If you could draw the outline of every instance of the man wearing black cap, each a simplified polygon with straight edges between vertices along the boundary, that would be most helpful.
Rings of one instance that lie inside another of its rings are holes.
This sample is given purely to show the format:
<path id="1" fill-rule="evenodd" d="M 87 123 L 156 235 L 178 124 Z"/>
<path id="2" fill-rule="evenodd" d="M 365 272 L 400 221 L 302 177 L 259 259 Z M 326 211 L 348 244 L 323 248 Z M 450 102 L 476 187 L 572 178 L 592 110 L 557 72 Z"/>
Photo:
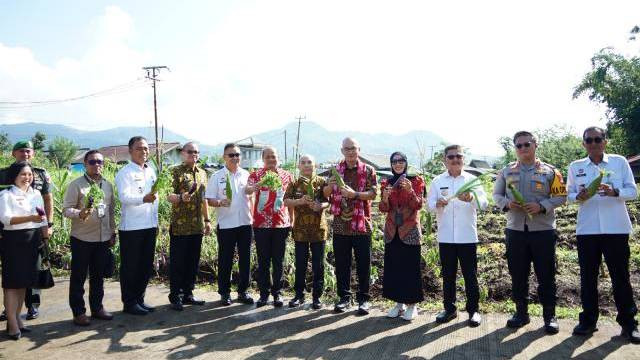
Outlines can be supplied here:
<path id="1" fill-rule="evenodd" d="M 44 202 L 46 215 L 48 223 L 48 235 L 47 239 L 51 237 L 53 228 L 53 198 L 51 192 L 51 178 L 45 169 L 37 167 L 33 167 L 34 173 L 33 187 L 41 192 Z M 29 164 L 35 156 L 35 150 L 31 141 L 22 140 L 15 143 L 12 150 L 12 155 L 16 162 L 27 161 Z M 26 319 L 29 320 L 37 318 L 39 314 L 38 308 L 40 304 L 40 290 L 36 289 L 26 289 L 25 304 L 28 310 Z M 0 185 L 7 185 L 7 168 L 0 170 Z M 38 267 L 40 267 L 41 261 L 40 255 L 38 261 Z M 4 311 L 0 317 L 4 320 Z"/>

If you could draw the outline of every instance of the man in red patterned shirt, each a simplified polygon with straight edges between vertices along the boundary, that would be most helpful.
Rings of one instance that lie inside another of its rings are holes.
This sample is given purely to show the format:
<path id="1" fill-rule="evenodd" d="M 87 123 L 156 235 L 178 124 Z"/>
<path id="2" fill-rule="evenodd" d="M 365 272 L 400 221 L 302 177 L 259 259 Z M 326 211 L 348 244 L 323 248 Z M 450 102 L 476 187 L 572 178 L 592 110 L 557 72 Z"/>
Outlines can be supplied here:
<path id="1" fill-rule="evenodd" d="M 282 307 L 283 303 L 281 296 L 283 268 L 283 263 L 287 239 L 291 226 L 288 209 L 284 204 L 284 196 L 286 188 L 293 181 L 290 173 L 278 167 L 278 157 L 275 147 L 266 147 L 262 153 L 262 159 L 264 163 L 264 168 L 257 170 L 250 174 L 245 191 L 248 195 L 255 194 L 253 209 L 253 228 L 258 260 L 258 284 L 260 292 L 260 297 L 256 304 L 258 308 L 268 303 L 269 292 L 274 296 L 273 307 Z M 273 284 L 269 276 L 271 263 L 273 267 L 271 276 Z"/>

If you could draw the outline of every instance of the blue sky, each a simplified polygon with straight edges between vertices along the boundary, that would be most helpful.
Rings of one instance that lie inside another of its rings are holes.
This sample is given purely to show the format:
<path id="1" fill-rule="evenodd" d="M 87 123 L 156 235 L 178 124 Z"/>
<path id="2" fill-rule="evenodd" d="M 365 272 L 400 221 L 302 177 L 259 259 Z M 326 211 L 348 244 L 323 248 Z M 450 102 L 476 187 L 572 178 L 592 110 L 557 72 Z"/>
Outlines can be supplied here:
<path id="1" fill-rule="evenodd" d="M 490 1 L 427 2 L 423 1 L 306 1 L 302 0 L 240 1 L 24 1 L 0 2 L 0 101 L 26 101 L 69 98 L 132 83 L 125 89 L 109 96 L 40 107 L 0 107 L 0 123 L 35 121 L 58 123 L 85 129 L 106 128 L 124 125 L 149 126 L 153 118 L 150 87 L 142 82 L 142 65 L 168 65 L 172 71 L 163 73 L 158 89 L 160 123 L 203 143 L 220 143 L 291 123 L 300 114 L 330 129 L 401 133 L 417 129 L 432 131 L 451 141 L 469 146 L 474 153 L 498 153 L 497 137 L 519 130 L 565 124 L 579 130 L 591 124 L 603 125 L 603 109 L 583 99 L 571 100 L 572 89 L 589 69 L 591 56 L 602 47 L 613 46 L 628 54 L 640 54 L 640 42 L 628 43 L 627 32 L 640 21 L 640 1 L 540 1 L 532 2 Z"/>

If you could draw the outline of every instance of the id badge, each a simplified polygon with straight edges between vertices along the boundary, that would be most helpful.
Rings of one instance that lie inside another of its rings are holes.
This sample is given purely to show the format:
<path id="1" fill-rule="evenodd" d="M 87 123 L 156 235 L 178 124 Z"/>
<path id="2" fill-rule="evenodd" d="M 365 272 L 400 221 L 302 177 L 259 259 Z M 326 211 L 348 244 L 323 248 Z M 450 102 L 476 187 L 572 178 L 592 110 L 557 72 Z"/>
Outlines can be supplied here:
<path id="1" fill-rule="evenodd" d="M 258 210 L 261 211 L 263 211 L 267 201 L 268 201 L 270 191 L 263 191 L 259 190 Z"/>
<path id="2" fill-rule="evenodd" d="M 96 208 L 97 212 L 97 216 L 98 218 L 102 218 L 105 216 L 106 212 L 106 205 L 103 203 L 99 203 Z"/>

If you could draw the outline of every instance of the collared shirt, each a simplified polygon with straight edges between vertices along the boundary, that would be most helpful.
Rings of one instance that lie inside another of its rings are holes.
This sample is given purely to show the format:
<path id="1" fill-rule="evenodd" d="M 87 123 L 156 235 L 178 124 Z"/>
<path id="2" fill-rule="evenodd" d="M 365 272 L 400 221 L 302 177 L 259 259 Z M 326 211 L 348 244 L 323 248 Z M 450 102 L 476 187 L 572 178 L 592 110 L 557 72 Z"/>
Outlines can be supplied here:
<path id="1" fill-rule="evenodd" d="M 44 211 L 44 204 L 43 199 L 39 191 L 29 187 L 27 191 L 23 191 L 15 186 L 13 186 L 7 190 L 0 192 L 0 220 L 4 225 L 4 230 L 19 230 L 40 228 L 47 225 L 47 221 L 39 222 L 28 222 L 20 224 L 11 225 L 10 222 L 12 217 L 33 215 L 37 214 L 36 207 L 40 207 Z"/>
<path id="2" fill-rule="evenodd" d="M 171 169 L 172 183 L 172 192 L 176 194 L 189 193 L 194 183 L 196 187 L 189 202 L 172 203 L 171 228 L 170 226 L 171 234 L 180 236 L 202 234 L 204 233 L 204 215 L 202 212 L 202 207 L 207 181 L 207 175 L 205 170 L 197 166 L 192 167 L 183 163 L 176 166 Z"/>
<path id="3" fill-rule="evenodd" d="M 251 225 L 252 221 L 251 206 L 251 199 L 250 195 L 245 194 L 245 190 L 249 176 L 249 172 L 239 167 L 237 169 L 235 173 L 230 172 L 226 167 L 217 171 L 210 177 L 206 191 L 205 197 L 208 199 L 221 200 L 226 199 L 226 179 L 228 173 L 232 192 L 232 200 L 229 207 L 216 207 L 218 226 L 221 229 L 228 229 L 242 226 Z"/>
<path id="4" fill-rule="evenodd" d="M 294 208 L 294 222 L 292 231 L 293 239 L 300 242 L 314 242 L 325 241 L 328 233 L 328 224 L 326 219 L 325 210 L 317 212 L 306 205 L 301 205 Z M 299 179 L 289 185 L 285 193 L 284 199 L 292 199 L 296 200 L 301 198 L 307 194 L 310 180 L 304 177 L 300 177 Z M 326 180 L 323 177 L 315 176 L 312 181 L 311 185 L 314 193 L 313 199 L 321 203 L 328 202 L 321 191 L 326 184 Z"/>
<path id="5" fill-rule="evenodd" d="M 34 179 L 32 183 L 32 187 L 37 190 L 43 195 L 47 195 L 51 192 L 52 182 L 50 176 L 47 171 L 43 168 L 33 167 Z M 8 183 L 8 168 L 0 169 L 0 185 L 13 185 Z"/>
<path id="6" fill-rule="evenodd" d="M 134 162 L 130 162 L 121 169 L 116 175 L 115 181 L 121 205 L 121 217 L 120 230 L 127 231 L 154 228 L 158 226 L 158 198 L 152 203 L 144 203 L 143 199 L 146 194 L 150 193 L 153 185 L 157 179 L 154 169 L 146 164 L 142 167 Z"/>
<path id="7" fill-rule="evenodd" d="M 482 186 L 477 187 L 475 191 L 477 196 L 469 202 L 462 201 L 457 198 L 450 199 L 446 206 L 438 208 L 436 205 L 439 199 L 447 199 L 455 194 L 462 186 L 477 177 L 463 170 L 460 175 L 455 177 L 446 171 L 433 179 L 431 183 L 428 195 L 428 210 L 436 212 L 437 226 L 437 239 L 439 243 L 457 243 L 461 244 L 478 242 L 477 233 L 477 211 L 486 209 L 488 202 L 486 194 Z M 478 202 L 480 206 L 478 209 Z"/>
<path id="8" fill-rule="evenodd" d="M 292 181 L 292 177 L 290 173 L 283 169 L 277 167 L 276 171 L 282 183 L 282 187 L 276 191 L 272 191 L 268 187 L 263 186 L 255 193 L 253 217 L 253 227 L 260 228 L 286 228 L 291 226 L 290 217 L 288 212 L 288 208 L 284 205 L 284 192 Z M 248 180 L 249 185 L 257 184 L 268 171 L 265 167 L 255 171 L 250 174 Z"/>
<path id="9" fill-rule="evenodd" d="M 334 216 L 332 223 L 333 234 L 356 236 L 366 234 L 371 234 L 373 230 L 373 224 L 371 218 L 371 205 L 372 201 L 366 200 L 362 200 L 364 204 L 365 233 L 354 231 L 352 228 L 352 216 L 355 206 L 355 200 L 343 198 L 341 204 L 341 216 Z M 376 171 L 371 165 L 366 165 L 366 182 L 364 192 L 372 191 L 377 194 L 377 180 Z M 358 180 L 357 167 L 345 168 L 343 180 L 347 185 L 358 192 Z"/>
<path id="10" fill-rule="evenodd" d="M 102 190 L 104 194 L 104 200 L 99 204 L 95 204 L 96 208 L 92 212 L 84 221 L 79 218 L 81 210 L 85 208 L 85 198 L 90 189 L 91 183 L 95 181 L 90 179 L 85 174 L 69 183 L 64 195 L 63 212 L 65 217 L 71 218 L 71 230 L 70 235 L 80 240 L 88 242 L 101 242 L 108 241 L 115 232 L 114 199 L 113 185 L 104 179 L 95 182 Z"/>
<path id="11" fill-rule="evenodd" d="M 612 154 L 604 154 L 602 162 L 597 165 L 592 162 L 589 157 L 572 162 L 569 167 L 567 184 L 568 190 L 568 200 L 571 204 L 577 202 L 579 206 L 576 230 L 577 235 L 606 234 L 629 234 L 632 230 L 632 226 L 626 206 L 625 201 L 637 199 L 638 193 L 632 171 L 628 162 L 623 156 Z M 619 191 L 619 196 L 615 197 L 596 195 L 583 202 L 577 200 L 576 198 L 581 189 L 588 186 L 599 174 L 600 168 L 612 172 L 603 178 L 602 182 L 610 185 Z"/>
<path id="12" fill-rule="evenodd" d="M 566 196 L 561 174 L 552 166 L 537 160 L 532 165 L 526 165 L 516 162 L 510 164 L 498 172 L 494 187 L 493 198 L 497 206 L 501 209 L 508 210 L 506 214 L 507 220 L 507 228 L 512 230 L 523 231 L 526 224 L 529 231 L 542 231 L 556 229 L 554 209 L 566 203 Z M 530 218 L 523 209 L 508 209 L 507 205 L 514 200 L 512 192 L 507 190 L 507 182 L 511 182 L 516 189 L 522 194 L 526 203 L 538 203 L 545 209 L 543 213 L 533 214 Z M 555 182 L 559 182 L 558 186 L 563 189 L 558 193 L 552 193 L 552 186 Z"/>

